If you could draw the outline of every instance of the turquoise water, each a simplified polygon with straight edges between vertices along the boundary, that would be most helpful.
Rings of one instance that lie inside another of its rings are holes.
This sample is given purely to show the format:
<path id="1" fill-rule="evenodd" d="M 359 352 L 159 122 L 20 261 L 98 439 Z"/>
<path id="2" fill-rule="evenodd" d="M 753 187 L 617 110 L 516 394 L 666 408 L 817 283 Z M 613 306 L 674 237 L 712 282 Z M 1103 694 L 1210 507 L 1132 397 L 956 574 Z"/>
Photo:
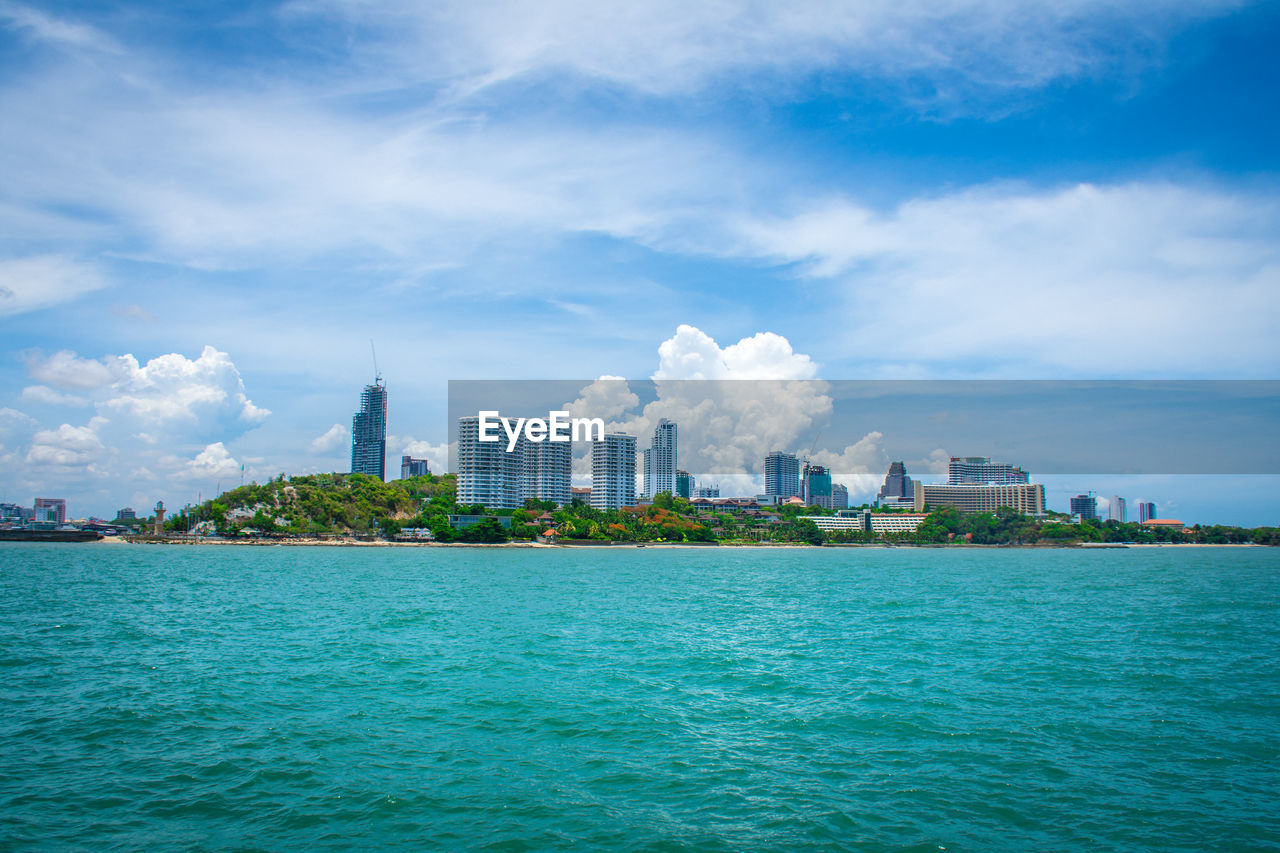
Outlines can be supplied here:
<path id="1" fill-rule="evenodd" d="M 1276 850 L 1280 842 L 1280 551 L 1259 549 L 1059 550 L 605 550 L 230 548 L 4 544 L 0 554 L 0 849 L 235 849 L 984 850 Z"/>

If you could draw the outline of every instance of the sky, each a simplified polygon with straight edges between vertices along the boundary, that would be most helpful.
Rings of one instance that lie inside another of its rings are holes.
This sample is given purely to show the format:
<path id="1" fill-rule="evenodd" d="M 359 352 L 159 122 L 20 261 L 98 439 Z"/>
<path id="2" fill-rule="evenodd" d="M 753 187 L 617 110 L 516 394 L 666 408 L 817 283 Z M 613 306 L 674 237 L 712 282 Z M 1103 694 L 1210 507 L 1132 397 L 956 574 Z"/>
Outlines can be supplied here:
<path id="1" fill-rule="evenodd" d="M 403 452 L 445 461 L 449 379 L 698 378 L 709 364 L 726 378 L 925 379 L 1271 379 L 1280 376 L 1280 54 L 1280 7 L 1273 3 L 932 0 L 846 4 L 502 2 L 22 3 L 0 0 L 0 501 L 65 496 L 72 517 L 190 501 L 246 479 L 348 468 L 351 416 L 376 362 L 389 387 L 389 469 Z M 1197 509 L 1186 520 L 1280 523 L 1280 492 L 1269 477 L 1135 485 L 1127 494 Z M 1053 489 L 1127 489 L 1104 472 Z"/>

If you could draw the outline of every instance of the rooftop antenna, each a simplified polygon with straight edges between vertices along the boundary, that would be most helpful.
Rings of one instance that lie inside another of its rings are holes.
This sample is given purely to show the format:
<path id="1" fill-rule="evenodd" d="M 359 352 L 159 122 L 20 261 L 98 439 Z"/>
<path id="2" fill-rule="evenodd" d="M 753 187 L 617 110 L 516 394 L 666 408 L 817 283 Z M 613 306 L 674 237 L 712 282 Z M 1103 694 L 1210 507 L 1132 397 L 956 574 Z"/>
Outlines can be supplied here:
<path id="1" fill-rule="evenodd" d="M 382 376 L 378 367 L 376 356 L 376 349 L 374 345 L 374 341 L 370 339 L 371 352 L 372 354 L 375 371 L 375 384 L 382 384 Z"/>

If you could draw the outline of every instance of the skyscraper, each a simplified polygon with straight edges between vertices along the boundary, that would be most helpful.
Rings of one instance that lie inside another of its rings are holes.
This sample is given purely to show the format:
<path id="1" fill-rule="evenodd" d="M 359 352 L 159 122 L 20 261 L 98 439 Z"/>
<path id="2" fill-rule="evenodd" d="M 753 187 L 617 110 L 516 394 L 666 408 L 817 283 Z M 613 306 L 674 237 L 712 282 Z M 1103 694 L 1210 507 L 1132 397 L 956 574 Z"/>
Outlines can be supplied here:
<path id="1" fill-rule="evenodd" d="M 592 442 L 592 486 L 590 505 L 599 509 L 618 509 L 622 507 L 635 505 L 636 437 L 624 434 L 607 434 L 601 439 Z"/>
<path id="2" fill-rule="evenodd" d="M 462 505 L 480 504 L 489 509 L 523 507 L 525 500 L 531 498 L 552 501 L 560 505 L 567 505 L 571 498 L 572 442 L 530 442 L 522 432 L 513 449 L 507 451 L 507 440 L 504 436 L 497 441 L 479 442 L 479 417 L 459 417 L 456 458 L 458 503 Z"/>
<path id="3" fill-rule="evenodd" d="M 800 495 L 800 468 L 798 458 L 793 454 L 773 450 L 765 458 L 765 489 L 764 494 L 782 499 Z"/>
<path id="4" fill-rule="evenodd" d="M 353 416 L 352 432 L 351 472 L 365 474 L 385 480 L 385 454 L 387 415 L 387 392 L 380 375 L 373 384 L 365 386 L 361 396 L 361 409 Z"/>
<path id="5" fill-rule="evenodd" d="M 1156 505 L 1152 502 L 1140 502 L 1138 505 L 1139 510 L 1140 524 L 1157 518 L 1157 514 Z"/>
<path id="6" fill-rule="evenodd" d="M 975 484 L 1004 485 L 1029 483 L 1029 474 L 1020 468 L 1006 463 L 997 463 L 986 457 L 952 457 L 949 462 L 948 485 Z"/>
<path id="7" fill-rule="evenodd" d="M 1082 494 L 1070 499 L 1070 515 L 1077 516 L 1082 520 L 1093 519 L 1097 517 L 1096 506 L 1096 501 L 1092 494 Z"/>
<path id="8" fill-rule="evenodd" d="M 649 499 L 661 492 L 674 492 L 677 461 L 677 424 L 662 417 L 654 430 L 651 446 L 644 451 L 644 493 Z"/>
<path id="9" fill-rule="evenodd" d="M 877 503 L 886 504 L 901 504 L 914 503 L 914 481 L 906 474 L 904 462 L 892 462 L 886 475 L 884 482 L 877 495 Z"/>
<path id="10" fill-rule="evenodd" d="M 848 491 L 846 486 L 842 484 L 833 484 L 832 489 L 832 503 L 830 508 L 834 510 L 847 509 L 849 505 Z"/>
<path id="11" fill-rule="evenodd" d="M 1108 520 L 1116 521 L 1124 524 L 1127 520 L 1126 502 L 1124 498 L 1114 495 L 1109 499 L 1108 506 Z"/>
<path id="12" fill-rule="evenodd" d="M 695 478 L 687 472 L 682 470 L 677 470 L 675 477 L 675 489 L 674 496 L 689 499 L 695 486 Z"/>

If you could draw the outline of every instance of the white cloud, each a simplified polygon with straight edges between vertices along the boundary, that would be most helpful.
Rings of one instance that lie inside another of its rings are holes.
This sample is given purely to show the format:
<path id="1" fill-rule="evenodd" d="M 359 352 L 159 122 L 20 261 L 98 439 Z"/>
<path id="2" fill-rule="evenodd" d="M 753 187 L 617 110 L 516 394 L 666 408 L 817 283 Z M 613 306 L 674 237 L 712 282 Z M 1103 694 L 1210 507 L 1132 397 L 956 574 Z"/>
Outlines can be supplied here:
<path id="1" fill-rule="evenodd" d="M 674 335 L 659 346 L 660 365 L 651 378 L 656 380 L 671 379 L 703 380 L 742 379 L 767 380 L 792 379 L 811 379 L 816 375 L 817 365 L 806 355 L 795 353 L 786 338 L 770 332 L 759 333 L 722 349 L 712 338 L 693 326 L 681 324 Z"/>
<path id="2" fill-rule="evenodd" d="M 310 448 L 313 453 L 328 453 L 348 446 L 350 439 L 350 435 L 347 429 L 339 424 L 334 424 L 329 430 L 311 441 Z"/>
<path id="3" fill-rule="evenodd" d="M 89 400 L 80 396 L 60 393 L 47 386 L 37 385 L 24 388 L 21 395 L 21 400 L 47 405 L 53 405 L 83 407 L 89 405 Z"/>
<path id="4" fill-rule="evenodd" d="M 117 53 L 121 50 L 116 42 L 98 30 L 82 23 L 55 17 L 25 5 L 9 2 L 0 2 L 0 22 L 39 41 L 65 47 L 84 48 Z"/>
<path id="5" fill-rule="evenodd" d="M 117 360 L 110 358 L 102 361 L 78 357 L 73 351 L 61 350 L 46 358 L 37 352 L 27 354 L 27 369 L 31 377 L 58 388 L 69 389 L 96 389 L 122 379 L 124 375 Z"/>
<path id="6" fill-rule="evenodd" d="M 141 365 L 133 355 L 109 356 L 100 360 L 81 358 L 71 351 L 61 351 L 47 358 L 33 355 L 28 358 L 28 370 L 31 376 L 55 386 L 95 392 L 93 398 L 100 411 L 126 416 L 137 423 L 147 425 L 149 434 L 157 428 L 249 428 L 264 421 L 271 412 L 253 404 L 247 397 L 240 374 L 227 353 L 207 345 L 194 361 L 176 352 L 158 356 Z"/>
<path id="7" fill-rule="evenodd" d="M 1162 184 L 1138 183 L 1109 186 L 1081 184 L 1045 192 L 997 185 L 909 203 L 883 214 L 844 199 L 823 203 L 788 218 L 744 224 L 743 233 L 756 252 L 783 262 L 798 263 L 805 274 L 835 282 L 849 331 L 864 352 L 902 363 L 949 364 L 977 359 L 997 363 L 1006 374 L 1138 375 L 1204 375 L 1207 371 L 1271 376 L 1280 368 L 1271 319 L 1280 314 L 1280 206 L 1273 199 Z"/>
<path id="8" fill-rule="evenodd" d="M 70 301 L 85 293 L 105 287 L 106 281 L 96 267 L 59 255 L 48 255 L 0 259 L 0 317 L 16 315 Z"/>
<path id="9" fill-rule="evenodd" d="M 240 473 L 241 463 L 232 456 L 222 442 L 216 442 L 208 445 L 191 460 L 186 463 L 186 472 L 196 477 L 207 479 L 223 477 L 231 477 Z"/>
<path id="10" fill-rule="evenodd" d="M 697 475 L 726 477 L 759 470 L 765 455 L 772 450 L 793 451 L 832 414 L 833 404 L 824 382 L 812 379 L 818 368 L 807 355 L 794 352 L 787 338 L 771 333 L 760 333 L 724 347 L 696 327 L 681 324 L 674 335 L 659 346 L 660 365 L 653 375 L 656 399 L 636 412 L 640 400 L 626 381 L 616 377 L 601 377 L 565 407 L 574 417 L 602 417 L 608 431 L 635 435 L 640 452 L 647 446 L 659 419 L 666 417 L 679 423 L 679 466 Z M 575 461 L 575 476 L 582 478 L 589 472 L 589 462 L 581 457 Z"/>
<path id="11" fill-rule="evenodd" d="M 27 463 L 43 466 L 87 466 L 100 461 L 106 450 L 93 428 L 92 420 L 90 426 L 74 427 L 65 423 L 53 430 L 41 430 L 36 432 L 26 456 Z"/>
<path id="12" fill-rule="evenodd" d="M 388 436 L 388 447 L 399 447 L 398 455 L 388 459 L 388 476 L 398 476 L 399 456 L 408 455 L 418 459 L 424 458 L 428 460 L 430 470 L 434 473 L 441 473 L 447 471 L 450 448 L 449 443 L 434 444 L 407 436 Z M 389 469 L 396 468 L 394 473 Z"/>
<path id="13" fill-rule="evenodd" d="M 661 94 L 687 93 L 726 79 L 759 87 L 813 72 L 853 71 L 883 78 L 928 73 L 940 79 L 940 98 L 958 99 L 981 89 L 1038 86 L 1056 78 L 1089 74 L 1111 65 L 1110 52 L 1121 49 L 1145 60 L 1155 42 L 1181 24 L 1235 8 L 1237 3 L 1168 1 L 1131 8 L 1090 0 L 1072 0 L 1050 4 L 1009 0 L 870 0 L 843 4 L 814 0 L 796 0 L 783 4 L 746 2 L 687 3 L 671 0 L 603 5 L 582 0 L 551 0 L 533 5 L 512 0 L 480 4 L 392 2 L 372 4 L 359 0 L 314 0 L 286 6 L 293 14 L 338 21 L 344 35 L 356 31 L 363 37 L 352 42 L 358 61 L 381 69 L 384 80 L 452 82 L 454 93 L 463 94 L 513 78 L 560 75 Z"/>

